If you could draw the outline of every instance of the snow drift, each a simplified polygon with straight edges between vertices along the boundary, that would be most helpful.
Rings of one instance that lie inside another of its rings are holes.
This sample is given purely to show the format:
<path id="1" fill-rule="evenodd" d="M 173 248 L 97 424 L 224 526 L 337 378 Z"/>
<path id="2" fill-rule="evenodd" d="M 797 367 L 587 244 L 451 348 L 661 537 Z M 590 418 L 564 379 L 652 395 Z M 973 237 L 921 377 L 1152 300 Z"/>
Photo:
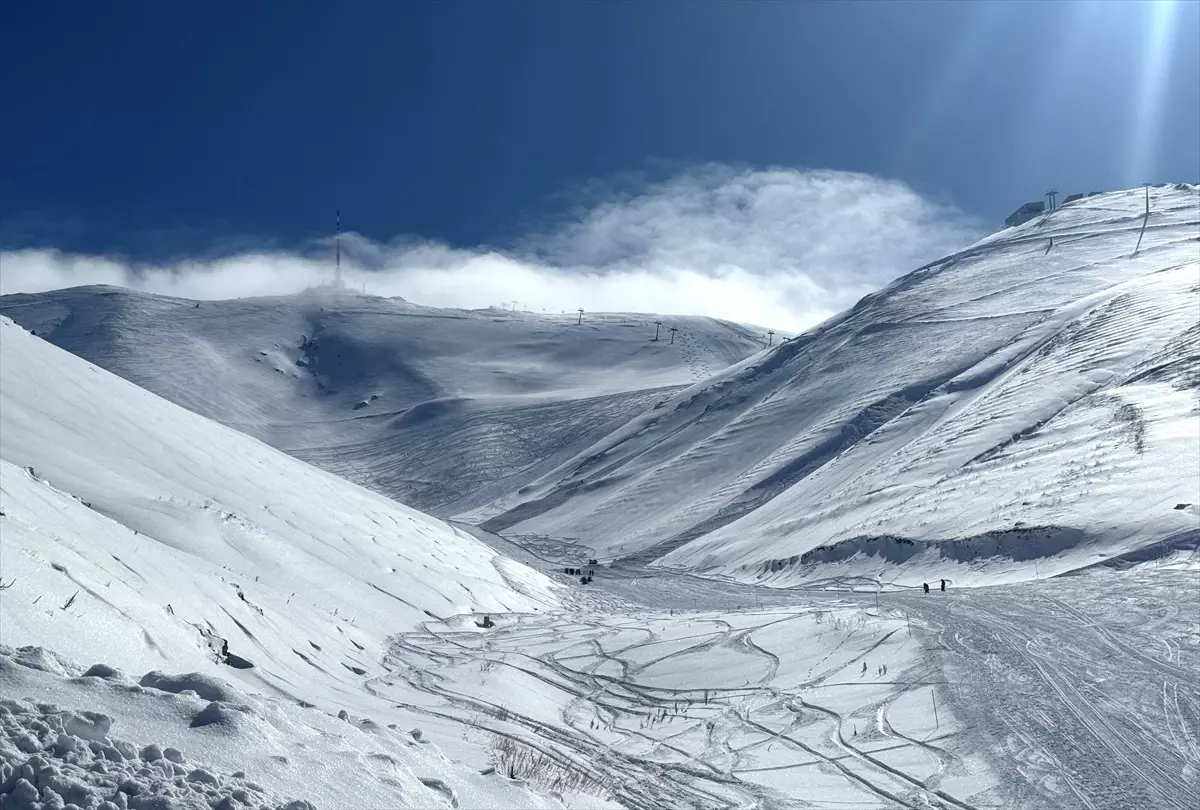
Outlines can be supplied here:
<path id="1" fill-rule="evenodd" d="M 119 669 L 102 665 L 86 669 L 68 658 L 40 647 L 0 647 L 0 806 L 14 810 L 50 810 L 66 806 L 102 810 L 229 810 L 245 807 L 296 810 L 360 807 L 562 807 L 560 802 L 533 794 L 525 785 L 456 765 L 417 731 L 345 711 L 335 716 L 308 705 L 246 692 L 207 676 L 187 676 L 140 685 Z M 184 687 L 200 683 L 221 688 L 221 700 L 209 700 Z"/>

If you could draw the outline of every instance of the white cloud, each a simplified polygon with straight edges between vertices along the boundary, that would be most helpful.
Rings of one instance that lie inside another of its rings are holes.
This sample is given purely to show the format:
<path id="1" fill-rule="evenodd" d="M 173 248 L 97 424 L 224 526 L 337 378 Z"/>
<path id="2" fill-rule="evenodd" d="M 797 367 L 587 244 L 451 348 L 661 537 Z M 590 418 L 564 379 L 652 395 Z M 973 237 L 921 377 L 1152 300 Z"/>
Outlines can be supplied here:
<path id="1" fill-rule="evenodd" d="M 642 311 L 669 314 L 701 314 L 795 330 L 813 325 L 901 274 L 975 240 L 978 228 L 957 209 L 928 201 L 903 184 L 859 174 L 778 169 L 749 171 L 708 165 L 592 206 L 550 232 L 530 235 L 512 250 L 463 249 L 406 239 L 380 245 L 351 234 L 343 237 L 343 265 L 353 283 L 367 282 L 367 291 L 436 306 L 477 308 L 515 301 L 528 310 Z M 135 266 L 113 258 L 73 255 L 41 248 L 0 253 L 0 294 L 41 291 L 85 284 L 109 284 L 189 298 L 212 299 L 293 293 L 332 275 L 328 249 L 290 252 L 247 252 L 216 259 L 176 261 L 164 266 Z"/>

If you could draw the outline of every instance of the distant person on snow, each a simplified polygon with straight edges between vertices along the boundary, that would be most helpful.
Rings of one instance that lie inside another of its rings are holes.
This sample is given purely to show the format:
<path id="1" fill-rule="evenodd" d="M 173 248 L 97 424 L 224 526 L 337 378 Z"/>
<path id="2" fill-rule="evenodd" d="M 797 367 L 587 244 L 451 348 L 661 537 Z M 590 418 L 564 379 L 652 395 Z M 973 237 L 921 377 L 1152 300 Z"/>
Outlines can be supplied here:
<path id="1" fill-rule="evenodd" d="M 946 581 L 944 578 L 940 580 L 940 590 L 945 593 L 946 587 Z"/>
<path id="2" fill-rule="evenodd" d="M 924 593 L 929 594 L 930 590 L 928 583 L 923 583 L 923 589 Z"/>

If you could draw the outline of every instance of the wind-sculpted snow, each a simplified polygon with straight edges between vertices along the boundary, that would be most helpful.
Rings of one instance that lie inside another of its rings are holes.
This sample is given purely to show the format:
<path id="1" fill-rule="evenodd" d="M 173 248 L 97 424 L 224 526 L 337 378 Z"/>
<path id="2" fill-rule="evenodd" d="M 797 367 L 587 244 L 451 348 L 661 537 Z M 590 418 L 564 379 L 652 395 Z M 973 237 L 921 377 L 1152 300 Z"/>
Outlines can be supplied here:
<path id="1" fill-rule="evenodd" d="M 1200 188 L 1183 185 L 1151 189 L 1151 216 L 1144 222 L 1142 190 L 1087 197 L 911 273 L 829 322 L 668 398 L 521 490 L 463 517 L 509 535 L 564 539 L 599 556 L 784 584 L 857 575 L 909 584 L 947 576 L 960 585 L 1020 579 L 1072 569 L 1162 543 L 1195 542 L 1195 480 L 1200 473 L 1200 317 Z M 896 555 L 886 538 L 910 539 L 923 554 Z"/>
<path id="2" fill-rule="evenodd" d="M 190 688 L 204 695 L 203 677 L 219 670 L 286 695 L 300 682 L 324 684 L 329 701 L 370 668 L 387 635 L 425 620 L 472 612 L 531 611 L 556 604 L 554 590 L 543 575 L 505 560 L 466 534 L 178 407 L 45 342 L 6 319 L 0 320 L 0 493 L 2 501 L 4 643 L 44 646 L 127 669 L 195 672 Z"/>
<path id="3" fill-rule="evenodd" d="M 184 407 L 253 436 L 295 456 L 419 508 L 447 517 L 518 489 L 674 392 L 760 351 L 767 343 L 766 331 L 707 318 L 597 313 L 554 315 L 499 310 L 469 311 L 426 308 L 399 300 L 317 290 L 290 297 L 198 302 L 102 287 L 0 297 L 0 311 L 51 342 Z M 661 339 L 655 342 L 656 320 L 664 320 Z M 672 344 L 666 326 L 679 328 Z"/>
<path id="4" fill-rule="evenodd" d="M 43 647 L 0 648 L 0 806 L 10 810 L 61 810 L 65 807 L 98 810 L 336 810 L 346 808 L 562 807 L 559 801 L 536 795 L 517 782 L 476 773 L 451 763 L 436 747 L 405 728 L 342 711 L 337 717 L 304 703 L 240 692 L 230 685 L 223 686 L 227 702 L 211 702 L 191 691 L 135 685 L 133 678 L 110 666 L 104 678 Z"/>
<path id="5" fill-rule="evenodd" d="M 498 555 L 471 536 L 183 409 L 41 340 L 0 318 L 0 594 L 0 692 L 7 701 L 0 715 L 0 803 L 24 810 L 61 810 L 66 802 L 79 807 L 160 810 L 249 806 L 307 810 L 306 800 L 324 807 L 454 807 L 461 797 L 477 806 L 557 806 L 506 780 L 490 780 L 453 764 L 435 749 L 370 719 L 381 706 L 360 684 L 377 670 L 387 637 L 427 620 L 464 614 L 537 612 L 557 607 L 559 590 L 544 575 Z"/>

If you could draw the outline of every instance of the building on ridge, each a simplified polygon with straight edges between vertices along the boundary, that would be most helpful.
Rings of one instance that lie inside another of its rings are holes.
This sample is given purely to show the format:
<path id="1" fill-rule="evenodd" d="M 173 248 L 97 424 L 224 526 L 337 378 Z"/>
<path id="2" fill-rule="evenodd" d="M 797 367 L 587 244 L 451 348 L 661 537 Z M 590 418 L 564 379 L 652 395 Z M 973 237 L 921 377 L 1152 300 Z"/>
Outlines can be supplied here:
<path id="1" fill-rule="evenodd" d="M 1006 227 L 1014 227 L 1022 224 L 1044 213 L 1046 205 L 1043 201 L 1033 201 L 1024 204 L 1006 218 L 1005 223 Z"/>

